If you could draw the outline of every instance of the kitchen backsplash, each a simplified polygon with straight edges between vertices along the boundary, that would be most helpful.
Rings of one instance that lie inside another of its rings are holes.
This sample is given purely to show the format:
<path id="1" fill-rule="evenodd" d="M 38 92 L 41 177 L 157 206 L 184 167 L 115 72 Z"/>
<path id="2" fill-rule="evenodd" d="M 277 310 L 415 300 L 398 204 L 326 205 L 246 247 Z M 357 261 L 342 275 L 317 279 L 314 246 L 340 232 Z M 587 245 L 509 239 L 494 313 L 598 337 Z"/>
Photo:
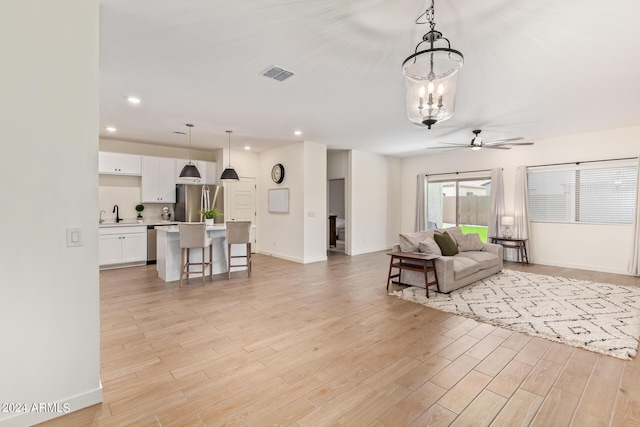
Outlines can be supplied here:
<path id="1" fill-rule="evenodd" d="M 135 176 L 99 175 L 99 191 L 98 195 L 99 209 L 97 215 L 98 218 L 100 210 L 107 212 L 101 217 L 111 223 L 115 218 L 116 214 L 112 212 L 114 205 L 118 205 L 120 218 L 127 219 L 133 219 L 137 217 L 135 206 L 140 203 L 141 197 L 141 177 Z M 169 207 L 171 214 L 171 219 L 174 218 L 174 203 L 143 203 L 145 208 L 142 214 L 145 221 L 156 220 L 161 221 L 162 208 L 165 206 Z"/>

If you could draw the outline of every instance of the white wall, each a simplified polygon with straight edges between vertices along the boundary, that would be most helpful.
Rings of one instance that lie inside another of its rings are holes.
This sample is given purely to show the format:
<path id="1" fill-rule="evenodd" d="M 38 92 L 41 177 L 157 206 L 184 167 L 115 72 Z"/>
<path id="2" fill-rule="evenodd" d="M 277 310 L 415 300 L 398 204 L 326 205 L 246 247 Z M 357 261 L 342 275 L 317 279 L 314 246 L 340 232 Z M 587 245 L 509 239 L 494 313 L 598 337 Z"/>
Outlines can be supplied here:
<path id="1" fill-rule="evenodd" d="M 1 364 L 0 402 L 26 402 L 28 411 L 33 403 L 70 404 L 70 409 L 75 410 L 101 401 L 100 366 L 97 193 L 98 177 L 98 1 L 60 0 L 53 2 L 29 0 L 3 2 L 0 18 L 0 48 L 3 58 L 0 105 L 3 153 L 0 157 L 0 200 L 4 201 L 0 214 L 4 226 L 0 251 L 0 316 Z M 0 426 L 31 425 L 62 414 L 32 412 L 21 414 L 0 412 Z M 79 227 L 82 231 L 82 247 L 66 247 L 65 227 Z"/>
<path id="2" fill-rule="evenodd" d="M 231 165 L 236 171 L 240 177 L 257 178 L 259 167 L 259 154 L 251 151 L 243 150 L 231 150 Z M 220 174 L 229 166 L 229 149 L 224 149 L 219 151 L 222 153 L 223 163 L 217 165 Z"/>
<path id="3" fill-rule="evenodd" d="M 118 140 L 105 138 L 99 138 L 99 147 L 100 151 L 104 151 L 133 154 L 162 157 L 181 159 L 187 159 L 208 161 L 216 161 L 222 154 L 222 149 L 210 150 L 205 150 L 193 149 L 189 152 L 188 145 L 182 148 L 166 146 L 122 140 Z"/>
<path id="4" fill-rule="evenodd" d="M 302 142 L 262 152 L 259 156 L 259 173 L 258 180 L 263 184 L 258 187 L 258 245 L 259 252 L 302 263 L 308 263 L 326 259 L 326 232 L 327 228 L 326 199 L 326 146 L 309 142 Z M 268 213 L 268 190 L 275 188 L 289 188 L 289 213 Z M 275 184 L 271 178 L 272 167 L 279 162 L 285 167 L 285 178 L 281 184 Z"/>
<path id="5" fill-rule="evenodd" d="M 399 231 L 400 194 L 397 190 L 400 186 L 400 163 L 399 159 L 353 150 L 349 152 L 349 170 L 346 184 L 347 200 L 347 231 L 346 254 L 354 255 L 388 249 L 396 242 Z"/>
<path id="6" fill-rule="evenodd" d="M 327 179 L 338 179 L 347 177 L 348 170 L 349 152 L 346 150 L 327 150 Z"/>
<path id="7" fill-rule="evenodd" d="M 304 253 L 304 259 L 306 263 L 327 260 L 326 252 L 328 245 L 327 235 L 328 231 L 328 217 L 326 201 L 327 150 L 325 145 L 304 141 Z"/>
<path id="8" fill-rule="evenodd" d="M 262 152 L 259 156 L 259 179 L 262 184 L 258 189 L 258 222 L 257 227 L 259 252 L 294 261 L 304 263 L 304 188 L 305 184 L 304 175 L 305 160 L 303 143 L 294 144 Z M 272 188 L 289 188 L 289 213 L 268 213 L 268 191 Z M 271 178 L 272 167 L 279 162 L 285 167 L 285 178 L 281 184 L 275 184 Z"/>
<path id="9" fill-rule="evenodd" d="M 329 214 L 333 214 L 340 218 L 345 219 L 345 179 L 333 179 L 329 181 L 329 193 L 328 197 L 329 201 L 328 206 Z"/>
<path id="10" fill-rule="evenodd" d="M 640 127 L 631 127 L 600 132 L 572 135 L 538 141 L 532 146 L 515 147 L 511 150 L 462 150 L 402 160 L 402 202 L 401 231 L 412 231 L 414 222 L 416 175 L 420 173 L 429 174 L 503 167 L 505 190 L 505 206 L 507 214 L 513 212 L 515 173 L 517 166 L 605 159 L 639 156 L 640 152 Z M 631 243 L 631 226 L 614 225 L 554 224 L 533 223 L 532 228 L 530 258 L 535 263 L 625 274 Z"/>

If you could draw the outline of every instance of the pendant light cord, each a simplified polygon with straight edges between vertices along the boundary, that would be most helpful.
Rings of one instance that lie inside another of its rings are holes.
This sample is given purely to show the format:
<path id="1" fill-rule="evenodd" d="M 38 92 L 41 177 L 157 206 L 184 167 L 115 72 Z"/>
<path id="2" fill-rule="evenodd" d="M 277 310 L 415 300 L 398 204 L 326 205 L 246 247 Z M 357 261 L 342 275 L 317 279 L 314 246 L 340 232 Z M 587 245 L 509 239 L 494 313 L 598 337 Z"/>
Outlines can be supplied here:
<path id="1" fill-rule="evenodd" d="M 228 133 L 228 144 L 229 156 L 229 160 L 228 167 L 231 168 L 232 168 L 230 159 L 231 157 L 230 140 L 231 135 L 232 131 L 230 130 L 225 131 Z"/>
<path id="2" fill-rule="evenodd" d="M 191 130 L 194 125 L 192 124 L 186 124 L 186 125 L 189 129 L 189 164 L 192 164 L 192 160 L 191 143 Z"/>

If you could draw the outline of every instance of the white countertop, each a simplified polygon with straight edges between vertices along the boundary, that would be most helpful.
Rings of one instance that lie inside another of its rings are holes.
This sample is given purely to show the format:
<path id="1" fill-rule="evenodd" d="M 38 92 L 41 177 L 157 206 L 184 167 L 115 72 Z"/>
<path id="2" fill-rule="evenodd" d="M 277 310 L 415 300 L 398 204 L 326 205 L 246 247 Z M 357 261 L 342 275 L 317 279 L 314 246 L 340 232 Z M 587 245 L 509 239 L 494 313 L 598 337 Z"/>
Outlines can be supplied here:
<path id="1" fill-rule="evenodd" d="M 112 222 L 105 222 L 99 225 L 100 228 L 119 227 L 148 226 L 161 226 L 163 225 L 168 226 L 173 225 L 178 223 L 175 221 L 165 221 L 159 220 L 153 221 L 155 220 L 144 221 L 140 223 L 136 221 L 125 220 L 118 223 Z"/>
<path id="2" fill-rule="evenodd" d="M 156 230 L 165 232 L 170 233 L 178 233 L 179 229 L 178 225 L 166 225 L 164 226 L 156 226 L 155 228 Z M 206 230 L 226 230 L 226 228 L 225 224 L 215 224 L 212 226 L 208 226 L 207 225 Z"/>

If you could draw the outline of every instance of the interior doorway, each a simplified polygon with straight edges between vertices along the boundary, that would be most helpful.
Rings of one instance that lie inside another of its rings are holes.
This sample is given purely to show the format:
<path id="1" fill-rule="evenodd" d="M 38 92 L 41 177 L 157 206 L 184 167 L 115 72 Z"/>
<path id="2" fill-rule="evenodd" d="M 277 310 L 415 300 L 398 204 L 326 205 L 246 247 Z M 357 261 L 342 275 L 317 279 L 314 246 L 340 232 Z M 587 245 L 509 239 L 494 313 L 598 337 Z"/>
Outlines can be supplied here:
<path id="1" fill-rule="evenodd" d="M 328 188 L 329 210 L 329 219 L 330 223 L 329 230 L 329 242 L 328 249 L 332 251 L 345 252 L 346 236 L 346 230 L 345 199 L 345 178 L 338 179 L 330 179 Z"/>
<path id="2" fill-rule="evenodd" d="M 232 221 L 251 221 L 253 226 L 251 229 L 251 239 L 252 243 L 251 252 L 254 253 L 257 251 L 256 230 L 256 179 L 241 177 L 239 181 L 229 181 L 227 184 L 229 208 L 229 219 Z"/>

